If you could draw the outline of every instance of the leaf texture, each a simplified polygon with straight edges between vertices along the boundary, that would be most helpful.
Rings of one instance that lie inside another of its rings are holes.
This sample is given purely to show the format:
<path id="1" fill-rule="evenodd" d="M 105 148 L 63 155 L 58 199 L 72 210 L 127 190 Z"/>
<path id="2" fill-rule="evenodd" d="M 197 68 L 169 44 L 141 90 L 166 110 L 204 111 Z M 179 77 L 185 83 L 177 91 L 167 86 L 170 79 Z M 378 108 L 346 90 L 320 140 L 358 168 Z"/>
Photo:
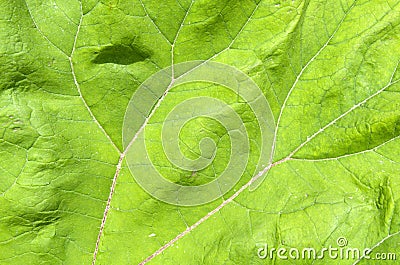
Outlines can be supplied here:
<path id="1" fill-rule="evenodd" d="M 0 10 L 0 125 L 0 264 L 160 264 L 371 264 L 367 258 L 310 260 L 260 259 L 257 255 L 258 245 L 266 243 L 271 247 L 312 247 L 319 250 L 330 245 L 337 246 L 337 238 L 345 237 L 350 248 L 372 248 L 372 253 L 391 252 L 400 254 L 399 172 L 400 154 L 400 0 L 283 1 L 261 0 L 168 0 L 164 1 L 142 0 L 74 0 L 70 1 L 2 0 Z M 202 155 L 198 143 L 206 136 L 217 142 L 218 150 L 212 163 L 199 171 L 191 172 L 174 166 L 162 152 L 162 144 L 157 140 L 165 116 L 177 103 L 192 97 L 216 97 L 228 103 L 242 118 L 250 138 L 249 162 L 239 182 L 221 198 L 204 205 L 193 207 L 176 206 L 159 201 L 144 191 L 133 178 L 126 161 L 127 150 L 122 137 L 125 110 L 138 87 L 154 74 L 173 65 L 195 60 L 218 62 L 235 67 L 250 77 L 261 89 L 270 106 L 275 121 L 272 164 L 258 165 L 262 141 L 257 121 L 249 106 L 234 93 L 222 85 L 197 82 L 179 85 L 170 89 L 144 125 L 149 156 L 159 172 L 170 181 L 186 185 L 200 185 L 215 179 L 229 162 L 230 142 L 225 128 L 210 118 L 193 119 L 182 128 L 179 141 L 182 153 L 193 160 Z M 258 187 L 248 189 L 261 167 Z"/>

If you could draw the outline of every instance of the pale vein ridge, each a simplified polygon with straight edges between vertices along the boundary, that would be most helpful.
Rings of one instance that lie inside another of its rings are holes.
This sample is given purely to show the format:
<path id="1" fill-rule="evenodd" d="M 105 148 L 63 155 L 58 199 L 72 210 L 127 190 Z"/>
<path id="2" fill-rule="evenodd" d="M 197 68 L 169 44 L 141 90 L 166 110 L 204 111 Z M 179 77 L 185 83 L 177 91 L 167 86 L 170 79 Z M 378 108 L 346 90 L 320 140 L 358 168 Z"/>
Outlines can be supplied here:
<path id="1" fill-rule="evenodd" d="M 331 126 L 354 110 L 358 108 L 362 105 L 364 104 L 371 99 L 380 94 L 384 91 L 389 87 L 399 82 L 400 80 L 397 80 L 393 82 L 389 82 L 387 85 L 380 89 L 376 92 L 362 101 L 353 106 L 345 112 L 330 122 L 320 129 L 315 133 L 309 137 L 307 137 L 307 140 L 302 143 L 293 151 L 289 154 L 289 157 L 291 157 L 296 153 L 304 146 L 321 133 Z"/>
<path id="2" fill-rule="evenodd" d="M 142 0 L 139 0 L 144 11 L 146 15 L 150 20 L 153 25 L 156 29 L 166 41 L 170 44 L 172 44 L 168 39 L 167 37 L 161 30 L 150 15 Z"/>
<path id="3" fill-rule="evenodd" d="M 252 12 L 244 24 L 239 31 L 235 36 L 227 47 L 215 54 L 209 58 L 205 60 L 198 65 L 194 67 L 186 72 L 175 78 L 175 79 L 182 78 L 187 75 L 201 66 L 214 59 L 226 51 L 229 50 L 237 39 L 240 34 L 248 24 L 250 21 L 252 17 L 258 9 L 261 2 L 258 2 Z"/>
<path id="4" fill-rule="evenodd" d="M 31 11 L 26 0 L 24 2 L 27 8 L 28 13 L 35 27 L 41 36 L 49 43 L 63 54 L 67 56 L 68 58 L 68 54 L 65 52 L 53 42 L 45 35 L 43 31 L 39 28 L 37 23 L 33 16 Z"/>
<path id="5" fill-rule="evenodd" d="M 81 3 L 80 1 L 80 14 L 81 14 L 76 33 L 74 39 L 73 48 L 72 46 L 71 54 L 68 58 L 70 63 L 71 70 L 74 82 L 80 97 L 85 107 L 93 120 L 97 125 L 119 154 L 121 154 L 121 153 L 120 149 L 119 149 L 100 123 L 95 116 L 84 98 L 81 90 L 80 85 L 77 79 L 74 68 L 73 60 L 72 58 L 76 49 L 76 46 L 78 37 L 81 27 L 83 19 L 82 1 Z"/>
<path id="6" fill-rule="evenodd" d="M 387 86 L 381 89 L 377 92 L 361 102 L 357 104 L 325 126 L 301 144 L 291 153 L 287 157 L 267 166 L 262 170 L 230 197 L 209 213 L 194 224 L 190 226 L 185 230 L 140 263 L 142 265 L 147 263 L 194 229 L 209 218 L 216 213 L 226 205 L 231 202 L 260 177 L 262 176 L 272 168 L 287 161 L 292 160 L 292 156 L 305 145 L 319 134 L 345 116 L 349 113 L 380 93 L 390 86 L 398 82 L 398 80 L 392 82 L 393 75 Z M 101 238 L 105 225 L 116 183 L 119 174 L 122 167 L 122 162 L 131 146 L 148 123 L 150 119 L 161 104 L 164 99 L 176 80 L 174 74 L 174 47 L 185 20 L 193 3 L 193 0 L 179 28 L 172 44 L 171 55 L 171 65 L 172 71 L 171 82 L 164 94 L 157 102 L 151 113 L 145 120 L 143 124 L 122 153 L 121 153 L 107 202 L 97 240 L 92 263 L 93 265 L 95 264 Z M 332 34 L 327 41 L 307 63 L 301 70 L 286 97 L 279 115 L 276 130 L 273 149 L 275 147 L 276 137 L 278 127 L 283 111 L 292 92 L 296 86 L 304 72 L 308 67 L 329 44 L 352 8 L 356 2 L 355 0 L 352 5 L 345 14 Z M 259 5 L 259 2 L 246 22 L 228 46 L 202 63 L 202 64 L 215 58 L 230 48 L 248 23 L 253 15 L 256 11 Z M 147 16 L 151 19 L 153 24 L 160 33 L 165 37 L 148 14 L 143 2 L 140 0 Z M 179 78 L 187 74 L 197 68 L 199 65 L 178 77 Z M 74 48 L 76 44 L 76 38 L 75 36 Z M 79 25 L 77 35 L 78 35 L 80 26 Z M 70 58 L 71 65 L 72 67 L 72 61 Z"/>
<path id="7" fill-rule="evenodd" d="M 355 5 L 357 1 L 358 0 L 355 0 L 344 15 L 331 35 L 321 48 L 314 55 L 306 64 L 301 70 L 297 76 L 288 93 L 286 96 L 278 116 L 276 127 L 274 135 L 272 150 L 270 160 L 271 162 L 275 153 L 276 145 L 276 141 L 280 123 L 284 109 L 285 109 L 287 102 L 291 94 L 302 76 L 305 71 L 308 67 L 321 53 L 329 44 L 340 28 L 343 22 L 352 9 Z"/>
<path id="8" fill-rule="evenodd" d="M 291 159 L 289 158 L 283 159 L 268 166 L 261 171 L 248 182 L 244 185 L 230 197 L 226 200 L 225 200 L 217 207 L 211 211 L 205 216 L 189 227 L 181 233 L 177 235 L 174 239 L 171 240 L 141 262 L 138 265 L 142 265 L 146 264 L 164 251 L 171 246 L 181 238 L 188 234 L 197 227 L 216 213 L 220 210 L 225 206 L 231 202 L 237 197 L 261 176 L 265 174 L 268 170 L 274 166 L 278 165 L 287 161 Z"/>
<path id="9" fill-rule="evenodd" d="M 101 238 L 106 222 L 117 181 L 118 176 L 121 170 L 123 161 L 130 147 L 134 143 L 164 99 L 176 80 L 174 74 L 174 48 L 180 32 L 188 15 L 194 0 L 192 0 L 174 39 L 173 43 L 170 42 L 153 20 L 148 13 L 142 1 L 143 0 L 139 0 L 146 14 L 149 18 L 154 26 L 167 42 L 171 44 L 171 63 L 172 75 L 171 82 L 163 96 L 157 102 L 152 111 L 126 148 L 121 152 L 103 127 L 96 118 L 83 96 L 80 86 L 76 76 L 72 58 L 76 49 L 77 40 L 81 27 L 83 19 L 82 2 L 80 2 L 80 10 L 81 14 L 74 40 L 72 50 L 69 56 L 46 36 L 40 29 L 34 19 L 26 1 L 25 2 L 29 14 L 38 32 L 53 46 L 68 57 L 75 86 L 84 105 L 93 120 L 120 155 L 114 176 L 99 232 L 93 256 L 92 264 L 95 264 Z M 400 80 L 393 80 L 398 64 L 387 85 L 354 106 L 327 124 L 311 136 L 290 153 L 287 157 L 267 166 L 257 174 L 230 197 L 213 210 L 185 230 L 140 263 L 142 265 L 147 263 L 194 229 L 236 198 L 255 181 L 266 173 L 273 167 L 291 160 L 307 160 L 305 159 L 293 159 L 292 157 L 305 145 L 321 133 L 351 112 L 364 104 L 368 101 L 381 93 L 390 86 L 399 82 Z M 278 117 L 273 144 L 273 150 L 271 160 L 275 150 L 276 137 L 283 112 L 287 104 L 288 99 L 299 81 L 301 77 L 308 67 L 320 54 L 329 44 L 337 32 L 350 11 L 355 6 L 356 0 L 352 4 L 343 17 L 334 31 L 323 46 L 317 52 L 306 64 L 301 70 L 297 76 L 284 101 Z M 237 38 L 242 32 L 258 8 L 261 3 L 257 3 L 255 8 L 243 26 L 232 40 L 230 44 L 224 49 L 212 56 L 201 64 L 181 75 L 181 77 L 189 73 L 201 65 L 215 58 L 224 52 L 230 49 Z M 356 153 L 334 158 L 320 159 L 316 161 L 339 159 L 340 158 L 373 151 L 386 144 L 400 137 L 400 135 L 374 148 Z M 400 230 L 394 234 L 390 234 L 374 245 L 371 249 L 375 249 L 385 241 L 394 236 L 400 234 Z M 366 256 L 362 256 L 353 265 L 362 260 Z"/>
<path id="10" fill-rule="evenodd" d="M 141 132 L 142 132 L 155 112 L 161 104 L 167 95 L 169 91 L 172 87 L 176 80 L 174 76 L 174 47 L 183 26 L 190 10 L 195 0 L 192 0 L 190 5 L 182 21 L 172 44 L 171 57 L 171 81 L 166 90 L 160 99 L 159 99 L 149 115 L 136 133 L 123 152 L 120 157 L 115 174 L 114 175 L 112 184 L 106 206 L 103 216 L 101 225 L 99 231 L 93 256 L 92 265 L 95 265 L 102 235 L 104 230 L 112 199 L 115 189 L 119 173 L 121 169 L 123 160 L 125 157 L 129 149 L 136 140 Z M 179 78 L 192 71 L 201 65 L 210 60 L 211 60 L 223 52 L 231 47 L 237 37 L 250 20 L 252 16 L 258 8 L 259 4 L 257 5 L 242 28 L 231 42 L 228 47 L 223 50 L 219 53 L 210 58 L 201 64 L 178 77 Z"/>
<path id="11" fill-rule="evenodd" d="M 116 171 L 114 175 L 112 183 L 104 212 L 102 220 L 97 238 L 94 252 L 93 254 L 92 265 L 95 265 L 97 258 L 98 253 L 101 239 L 107 219 L 108 214 L 111 207 L 111 202 L 113 195 L 115 191 L 117 181 L 122 165 L 124 159 L 131 146 L 135 142 L 139 135 L 144 129 L 155 112 L 161 104 L 167 95 L 170 89 L 173 85 L 175 81 L 174 76 L 174 72 L 172 70 L 172 74 L 171 81 L 163 95 L 162 95 L 153 108 L 148 117 L 147 117 L 142 125 L 136 133 L 125 149 L 120 155 L 119 161 L 117 165 Z M 193 3 L 193 1 L 187 12 L 175 37 L 174 43 L 171 45 L 173 46 L 177 38 L 191 7 Z M 173 49 L 172 50 L 172 54 L 171 58 L 172 62 L 172 69 L 173 69 Z"/>
<path id="12" fill-rule="evenodd" d="M 102 221 L 98 238 L 96 242 L 96 248 L 95 246 L 94 256 L 92 264 L 95 264 L 97 253 L 98 251 L 101 234 L 103 230 L 107 214 L 109 210 L 110 206 L 111 199 L 115 189 L 117 176 L 118 176 L 122 167 L 122 162 L 125 156 L 125 152 L 122 153 L 100 123 L 95 116 L 84 98 L 78 81 L 75 72 L 73 61 L 73 57 L 76 47 L 78 36 L 82 25 L 83 17 L 82 2 L 80 2 L 80 18 L 74 38 L 73 46 L 70 55 L 67 54 L 47 37 L 41 30 L 38 26 L 32 14 L 26 1 L 24 1 L 27 8 L 29 14 L 35 27 L 44 39 L 46 40 L 63 54 L 67 56 L 69 61 L 74 83 L 77 89 L 79 96 L 92 119 L 95 122 L 102 132 L 110 142 L 114 148 L 120 155 L 113 181 L 110 192 L 110 196 L 108 198 Z"/>
<path id="13" fill-rule="evenodd" d="M 142 261 L 139 265 L 143 265 L 146 264 L 164 251 L 171 246 L 177 241 L 189 233 L 225 206 L 231 202 L 253 183 L 267 172 L 273 167 L 293 159 L 292 156 L 306 144 L 315 137 L 329 127 L 344 117 L 349 113 L 360 106 L 365 103 L 369 100 L 378 95 L 390 86 L 398 82 L 400 80 L 392 81 L 395 73 L 398 65 L 397 65 L 387 85 L 379 90 L 375 93 L 357 104 L 325 126 L 318 131 L 301 144 L 292 152 L 285 158 L 273 163 L 266 167 L 262 170 L 230 197 L 209 213 L 194 224 L 181 233 L 164 245 L 157 250 L 152 254 Z M 354 1 L 352 5 L 348 10 L 333 33 L 328 40 L 324 45 L 311 59 L 302 70 L 299 74 L 296 80 L 291 89 L 292 91 L 300 78 L 300 77 L 304 71 L 311 63 L 323 50 L 329 44 L 331 40 L 339 29 L 344 20 L 357 1 Z M 287 101 L 288 95 L 285 101 Z M 280 115 L 281 117 L 282 109 Z"/>
<path id="14" fill-rule="evenodd" d="M 194 224 L 178 235 L 173 239 L 142 261 L 139 265 L 143 265 L 147 263 L 160 254 L 169 247 L 173 245 L 176 241 L 183 237 L 197 227 L 206 220 L 208 219 L 226 205 L 231 202 L 253 183 L 259 178 L 269 171 L 271 168 L 288 161 L 293 160 L 292 156 L 307 143 L 313 138 L 330 126 L 337 122 L 339 120 L 346 116 L 346 115 L 366 102 L 379 94 L 391 85 L 392 85 L 400 81 L 400 80 L 393 81 L 395 82 L 390 82 L 385 86 L 372 95 L 355 105 L 347 111 L 336 118 L 325 126 L 319 130 L 311 137 L 301 144 L 292 152 L 285 158 L 273 163 L 266 167 L 262 170 L 230 197 L 209 213 Z"/>
<path id="15" fill-rule="evenodd" d="M 77 31 L 75 35 L 74 40 L 73 46 L 70 55 L 67 54 L 53 42 L 50 40 L 38 26 L 36 22 L 26 1 L 26 0 L 24 2 L 27 8 L 29 14 L 35 27 L 40 34 L 44 39 L 58 50 L 63 54 L 67 56 L 70 63 L 71 71 L 73 78 L 73 80 L 79 94 L 79 96 L 84 104 L 85 107 L 93 120 L 97 125 L 116 150 L 120 153 L 122 152 L 119 149 L 115 144 L 111 138 L 97 119 L 91 110 L 83 96 L 80 86 L 77 80 L 72 59 L 74 53 L 76 48 L 77 39 L 79 34 L 83 19 L 82 3 L 80 1 L 80 14 L 81 12 L 80 20 L 77 27 Z"/>
<path id="16" fill-rule="evenodd" d="M 171 45 L 171 73 L 172 79 L 171 83 L 168 88 L 172 87 L 171 86 L 175 79 L 175 74 L 174 67 L 175 69 L 174 62 L 174 50 L 176 42 L 179 36 L 180 32 L 183 27 L 189 13 L 193 5 L 194 1 L 195 0 L 192 0 L 185 14 L 184 18 L 183 18 L 175 36 L 173 41 Z M 169 89 L 166 90 L 167 93 Z"/>
<path id="17" fill-rule="evenodd" d="M 93 254 L 92 265 L 94 265 L 96 262 L 100 244 L 102 234 L 103 234 L 104 229 L 107 218 L 111 203 L 111 200 L 115 191 L 116 183 L 118 176 L 122 168 L 122 164 L 126 154 L 125 152 L 120 155 L 119 159 L 113 179 L 106 205 L 103 215 L 98 235 L 96 241 L 95 248 Z"/>
<path id="18" fill-rule="evenodd" d="M 371 254 L 373 250 L 378 247 L 387 240 L 394 236 L 398 235 L 399 233 L 400 235 L 400 231 L 398 231 L 392 234 L 389 234 L 370 248 L 371 250 Z M 366 256 L 363 252 L 363 254 L 359 259 L 355 261 L 352 265 L 358 264 L 360 261 L 366 257 Z"/>
<path id="19" fill-rule="evenodd" d="M 354 156 L 364 154 L 371 152 L 375 152 L 376 151 L 387 144 L 400 138 L 400 135 L 399 135 L 380 144 L 372 148 L 349 154 L 347 154 L 335 157 L 330 157 L 317 159 L 297 158 L 293 158 L 293 160 L 299 161 L 303 161 L 307 162 L 307 161 L 311 162 L 330 161 L 337 160 Z"/>

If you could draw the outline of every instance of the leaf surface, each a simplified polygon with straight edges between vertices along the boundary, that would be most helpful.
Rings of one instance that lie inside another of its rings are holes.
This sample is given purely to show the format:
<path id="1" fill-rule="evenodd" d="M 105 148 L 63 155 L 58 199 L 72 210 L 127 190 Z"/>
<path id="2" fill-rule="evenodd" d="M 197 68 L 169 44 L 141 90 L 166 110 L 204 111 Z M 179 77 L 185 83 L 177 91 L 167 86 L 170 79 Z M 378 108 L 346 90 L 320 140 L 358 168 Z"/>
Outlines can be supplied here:
<path id="1" fill-rule="evenodd" d="M 269 247 L 314 247 L 317 251 L 330 245 L 336 247 L 338 238 L 345 237 L 350 248 L 372 248 L 372 253 L 387 252 L 400 253 L 400 215 L 399 211 L 400 133 L 400 8 L 398 0 L 374 1 L 269 1 L 215 1 L 201 0 L 186 1 L 113 0 L 101 1 L 18 0 L 0 2 L 0 59 L 2 71 L 0 78 L 0 264 L 137 264 L 151 257 L 150 264 L 371 264 L 365 258 L 344 260 L 306 260 L 260 259 L 257 255 L 258 245 L 267 243 Z M 210 118 L 194 119 L 185 125 L 179 135 L 180 148 L 184 155 L 194 160 L 202 155 L 198 143 L 207 136 L 217 142 L 218 150 L 211 165 L 193 173 L 174 166 L 162 152 L 162 144 L 158 138 L 165 115 L 178 103 L 192 97 L 210 96 L 225 101 L 240 115 L 251 138 L 248 164 L 242 177 L 235 187 L 218 200 L 196 207 L 173 206 L 153 198 L 136 183 L 126 163 L 122 134 L 125 111 L 137 88 L 155 73 L 172 65 L 193 60 L 213 61 L 233 66 L 245 73 L 260 87 L 270 106 L 276 123 L 272 162 L 260 179 L 266 178 L 254 189 L 249 189 L 249 182 L 258 172 L 262 141 L 257 120 L 248 105 L 223 85 L 200 83 L 182 84 L 171 89 L 144 125 L 149 155 L 157 169 L 168 180 L 185 185 L 200 185 L 216 179 L 229 162 L 230 142 L 225 128 Z"/>

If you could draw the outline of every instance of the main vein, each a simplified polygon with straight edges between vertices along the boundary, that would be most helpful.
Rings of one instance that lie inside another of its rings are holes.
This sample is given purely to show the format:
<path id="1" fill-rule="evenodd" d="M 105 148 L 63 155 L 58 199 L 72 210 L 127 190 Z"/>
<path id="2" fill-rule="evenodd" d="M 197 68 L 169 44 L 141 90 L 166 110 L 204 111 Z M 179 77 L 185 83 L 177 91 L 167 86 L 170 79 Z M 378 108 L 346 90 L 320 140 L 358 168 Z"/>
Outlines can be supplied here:
<path id="1" fill-rule="evenodd" d="M 119 149 L 100 123 L 95 116 L 84 98 L 81 90 L 79 82 L 77 80 L 73 62 L 73 56 L 75 52 L 78 37 L 82 25 L 83 17 L 82 3 L 80 0 L 80 19 L 77 28 L 76 35 L 75 33 L 74 41 L 70 56 L 68 56 L 68 60 L 69 60 L 73 78 L 74 82 L 75 85 L 78 91 L 80 97 L 84 105 L 94 122 L 95 122 L 102 132 L 110 142 L 114 148 L 119 153 L 121 153 L 121 150 Z"/>
<path id="2" fill-rule="evenodd" d="M 258 179 L 265 174 L 272 168 L 288 161 L 293 160 L 293 156 L 310 141 L 318 135 L 353 111 L 361 106 L 384 91 L 389 87 L 400 81 L 400 80 L 393 81 L 394 72 L 395 74 L 397 67 L 397 65 L 387 85 L 377 91 L 377 92 L 358 103 L 336 118 L 324 126 L 296 148 L 286 157 L 269 165 L 259 172 L 248 182 L 244 185 L 236 192 L 232 196 L 225 200 L 218 206 L 192 225 L 178 235 L 153 253 L 141 262 L 138 265 L 144 265 L 153 259 L 175 243 L 212 216 L 225 206 L 231 202 L 237 197 L 253 183 Z M 305 71 L 308 67 L 321 53 L 329 44 L 351 10 L 356 4 L 357 0 L 355 0 L 344 15 L 336 28 L 326 42 L 306 64 L 301 70 L 297 76 L 287 96 L 281 109 L 275 133 L 278 131 L 278 125 L 287 101 L 291 93 Z M 226 48 L 222 52 L 230 48 L 233 42 Z M 273 148 L 275 147 L 276 137 L 276 133 L 275 135 Z M 212 56 L 209 60 L 216 57 Z M 250 19 L 246 22 L 247 24 Z M 254 15 L 255 10 L 253 12 Z"/>
<path id="3" fill-rule="evenodd" d="M 80 1 L 80 18 L 77 26 L 77 30 L 75 35 L 72 49 L 70 54 L 68 54 L 47 37 L 42 30 L 41 30 L 33 16 L 28 4 L 25 0 L 24 2 L 27 8 L 28 13 L 35 27 L 41 36 L 50 44 L 67 57 L 70 64 L 71 71 L 74 83 L 76 87 L 79 94 L 79 97 L 82 101 L 90 116 L 106 137 L 117 151 L 119 153 L 121 153 L 120 149 L 116 146 L 112 139 L 99 122 L 91 110 L 89 106 L 84 98 L 78 81 L 76 75 L 73 63 L 73 57 L 76 47 L 78 37 L 81 27 L 83 19 L 82 3 Z"/>
<path id="4" fill-rule="evenodd" d="M 345 19 L 355 5 L 356 1 L 358 0 L 355 0 L 351 6 L 348 9 L 342 18 L 333 32 L 324 44 L 311 58 L 302 68 L 297 76 L 288 93 L 286 96 L 282 106 L 279 113 L 275 130 L 272 150 L 271 154 L 270 161 L 273 161 L 273 157 L 275 153 L 277 136 L 282 116 L 283 113 L 287 104 L 287 102 L 291 95 L 294 89 L 297 85 L 299 81 L 303 74 L 309 66 L 321 53 L 329 44 L 338 31 L 342 24 Z"/>
<path id="5" fill-rule="evenodd" d="M 179 35 L 180 31 L 184 24 L 188 14 L 193 4 L 194 0 L 192 1 L 185 15 L 177 32 L 173 42 L 171 45 L 172 49 L 171 50 L 171 81 L 163 95 L 159 99 L 146 119 L 124 150 L 120 155 L 119 159 L 113 179 L 102 220 L 97 238 L 94 252 L 93 254 L 92 265 L 96 263 L 99 247 L 102 235 L 104 230 L 112 199 L 115 189 L 118 177 L 121 170 L 123 161 L 127 153 L 132 145 L 147 125 L 149 121 L 161 104 L 174 84 L 176 79 L 174 77 L 174 46 Z M 154 22 L 153 24 L 158 30 L 158 28 Z M 146 14 L 147 12 L 146 8 L 145 10 Z"/>

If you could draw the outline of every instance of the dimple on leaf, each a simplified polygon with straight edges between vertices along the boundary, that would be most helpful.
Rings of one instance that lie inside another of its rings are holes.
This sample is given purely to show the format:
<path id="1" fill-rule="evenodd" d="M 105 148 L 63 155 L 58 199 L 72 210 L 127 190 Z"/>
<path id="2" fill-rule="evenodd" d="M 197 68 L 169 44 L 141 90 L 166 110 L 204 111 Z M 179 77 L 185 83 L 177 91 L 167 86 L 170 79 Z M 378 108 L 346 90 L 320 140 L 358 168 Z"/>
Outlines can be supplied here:
<path id="1" fill-rule="evenodd" d="M 134 46 L 118 45 L 113 45 L 111 46 L 107 46 L 103 48 L 99 51 L 94 53 L 96 57 L 92 61 L 93 63 L 98 64 L 111 63 L 115 64 L 128 65 L 133 64 L 137 62 L 143 61 L 150 56 L 147 52 L 143 51 L 138 47 Z"/>

